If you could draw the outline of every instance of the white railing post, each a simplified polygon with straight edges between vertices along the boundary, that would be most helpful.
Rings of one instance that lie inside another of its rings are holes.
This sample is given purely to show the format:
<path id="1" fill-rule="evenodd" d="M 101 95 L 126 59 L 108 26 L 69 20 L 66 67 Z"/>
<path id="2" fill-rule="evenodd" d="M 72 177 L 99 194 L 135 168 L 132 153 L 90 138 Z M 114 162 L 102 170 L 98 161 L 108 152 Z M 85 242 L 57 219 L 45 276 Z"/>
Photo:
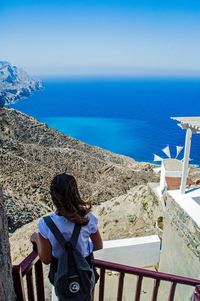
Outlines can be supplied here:
<path id="1" fill-rule="evenodd" d="M 184 158 L 183 160 L 182 175 L 180 189 L 180 193 L 183 194 L 185 193 L 186 184 L 187 182 L 188 170 L 190 155 L 191 143 L 192 135 L 192 131 L 189 127 L 186 132 L 185 145 Z"/>

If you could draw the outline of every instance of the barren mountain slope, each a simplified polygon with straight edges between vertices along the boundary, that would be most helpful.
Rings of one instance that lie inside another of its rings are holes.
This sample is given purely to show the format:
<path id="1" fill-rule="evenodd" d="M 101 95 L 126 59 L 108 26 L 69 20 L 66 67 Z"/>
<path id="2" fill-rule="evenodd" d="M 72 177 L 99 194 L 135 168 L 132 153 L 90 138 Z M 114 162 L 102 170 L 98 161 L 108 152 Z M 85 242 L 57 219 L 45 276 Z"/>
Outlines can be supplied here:
<path id="1" fill-rule="evenodd" d="M 158 181 L 157 177 L 153 172 L 151 165 L 146 163 L 139 163 L 128 157 L 115 154 L 97 147 L 93 147 L 61 133 L 53 129 L 29 116 L 12 109 L 2 108 L 0 111 L 0 162 L 1 166 L 0 183 L 3 187 L 9 216 L 9 225 L 12 232 L 18 227 L 30 221 L 32 216 L 35 218 L 40 216 L 47 211 L 51 203 L 49 193 L 49 185 L 52 178 L 55 174 L 62 172 L 66 170 L 77 178 L 79 189 L 84 200 L 91 200 L 93 204 L 99 204 L 125 194 L 131 188 L 139 184 L 145 184 L 150 181 Z M 15 212 L 19 215 L 23 212 L 22 216 L 17 224 Z"/>

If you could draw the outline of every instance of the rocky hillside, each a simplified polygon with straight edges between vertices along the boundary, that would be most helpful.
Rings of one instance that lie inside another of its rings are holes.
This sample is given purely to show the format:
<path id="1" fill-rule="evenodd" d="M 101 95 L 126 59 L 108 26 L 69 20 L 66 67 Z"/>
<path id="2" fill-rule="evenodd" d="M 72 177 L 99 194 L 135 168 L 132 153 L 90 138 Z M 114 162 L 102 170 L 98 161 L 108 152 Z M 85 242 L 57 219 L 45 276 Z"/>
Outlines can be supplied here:
<path id="1" fill-rule="evenodd" d="M 33 79 L 22 69 L 12 65 L 9 62 L 5 61 L 0 61 L 0 107 L 1 107 L 5 104 L 10 104 L 14 102 L 18 101 L 29 96 L 33 94 L 33 92 L 42 89 L 42 85 L 41 81 L 35 80 Z"/>
<path id="2" fill-rule="evenodd" d="M 50 128 L 46 125 L 26 115 L 12 109 L 1 108 L 0 111 L 0 162 L 1 168 L 0 179 L 0 183 L 3 187 L 9 221 L 9 228 L 11 232 L 34 219 L 42 215 L 52 208 L 49 193 L 49 185 L 54 175 L 66 170 L 77 178 L 78 185 L 83 199 L 92 201 L 92 203 L 98 205 L 109 202 L 110 211 L 115 210 L 114 204 L 125 202 L 128 194 L 130 199 L 132 194 L 132 200 L 136 199 L 140 207 L 143 198 L 139 197 L 140 193 L 133 194 L 132 188 L 141 190 L 137 187 L 146 187 L 146 183 L 150 181 L 158 181 L 158 176 L 155 175 L 150 164 L 136 162 L 130 158 L 112 153 L 97 147 L 93 147 L 86 144 Z M 136 214 L 131 209 L 130 214 L 134 216 L 128 218 L 135 224 L 135 215 L 140 214 L 138 210 Z M 148 192 L 144 192 L 146 201 L 148 204 Z M 150 218 L 150 224 L 155 224 L 154 219 Z M 121 207 L 115 206 L 120 209 L 117 214 L 120 215 Z M 103 206 L 101 210 L 106 210 Z"/>

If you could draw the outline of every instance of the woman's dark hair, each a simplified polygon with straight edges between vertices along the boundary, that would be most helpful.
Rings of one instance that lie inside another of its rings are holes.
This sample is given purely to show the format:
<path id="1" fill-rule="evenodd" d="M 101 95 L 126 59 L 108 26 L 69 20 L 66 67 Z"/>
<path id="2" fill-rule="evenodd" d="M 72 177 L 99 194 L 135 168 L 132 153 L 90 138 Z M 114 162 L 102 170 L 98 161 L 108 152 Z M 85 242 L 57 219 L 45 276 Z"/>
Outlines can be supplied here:
<path id="1" fill-rule="evenodd" d="M 51 183 L 50 188 L 50 193 L 54 204 L 57 209 L 58 213 L 59 213 L 67 218 L 72 222 L 81 225 L 85 225 L 88 223 L 88 219 L 84 216 L 91 210 L 91 205 L 88 201 L 87 203 L 82 200 L 80 196 L 75 178 L 71 175 L 64 173 L 55 176 Z"/>

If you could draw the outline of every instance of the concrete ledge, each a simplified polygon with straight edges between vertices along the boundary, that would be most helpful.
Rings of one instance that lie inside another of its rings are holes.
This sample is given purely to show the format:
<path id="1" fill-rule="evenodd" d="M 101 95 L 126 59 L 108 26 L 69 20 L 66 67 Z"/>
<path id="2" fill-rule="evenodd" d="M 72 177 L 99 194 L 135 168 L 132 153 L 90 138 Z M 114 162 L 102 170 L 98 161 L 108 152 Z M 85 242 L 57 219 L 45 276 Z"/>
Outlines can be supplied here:
<path id="1" fill-rule="evenodd" d="M 160 238 L 156 235 L 151 236 L 124 239 L 116 240 L 104 241 L 104 249 L 94 252 L 95 258 L 103 260 L 131 266 L 140 267 L 144 267 L 157 266 L 159 262 L 160 254 Z"/>

